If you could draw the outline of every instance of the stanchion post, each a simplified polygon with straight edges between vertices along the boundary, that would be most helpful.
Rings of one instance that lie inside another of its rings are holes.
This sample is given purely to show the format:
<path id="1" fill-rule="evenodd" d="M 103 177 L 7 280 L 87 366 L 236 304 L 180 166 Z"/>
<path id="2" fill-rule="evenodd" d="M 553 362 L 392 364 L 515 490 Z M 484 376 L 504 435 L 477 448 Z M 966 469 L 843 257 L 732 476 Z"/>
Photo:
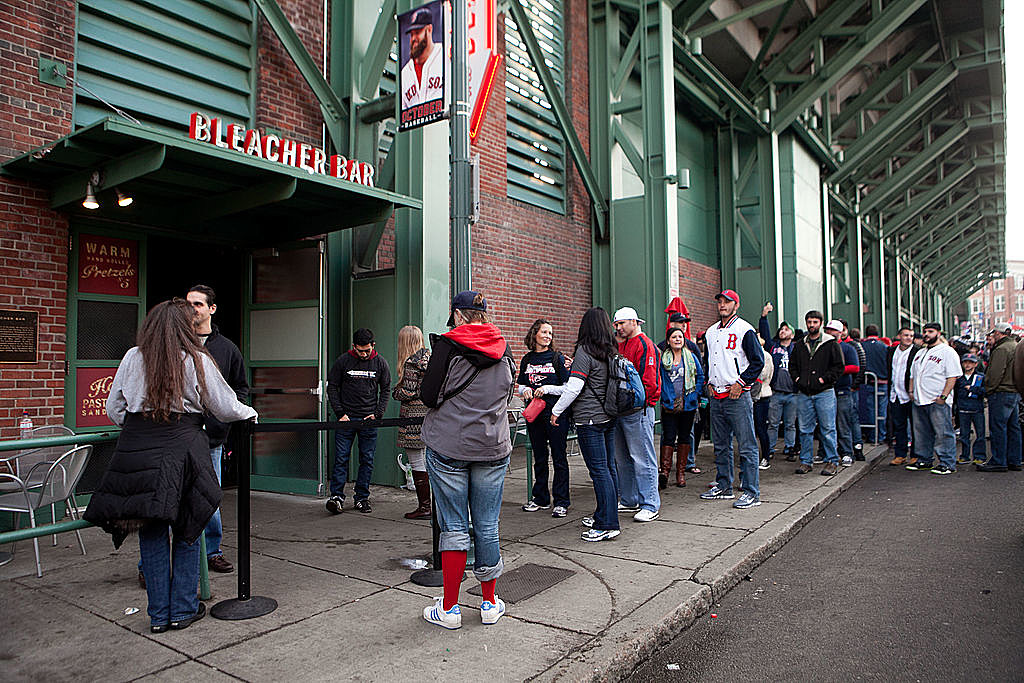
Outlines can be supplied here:
<path id="1" fill-rule="evenodd" d="M 252 422 L 246 422 L 244 427 L 248 433 L 250 447 L 247 456 L 239 459 L 238 468 L 239 483 L 238 488 L 238 568 L 238 598 L 221 601 L 212 607 L 210 611 L 211 616 L 225 620 L 243 620 L 265 615 L 275 610 L 278 606 L 275 599 L 264 597 L 253 597 L 250 593 L 250 547 L 251 543 L 250 528 L 250 461 L 253 451 L 254 426 Z"/>
<path id="2" fill-rule="evenodd" d="M 207 546 L 206 542 L 205 531 L 200 534 L 200 576 L 199 589 L 200 599 L 204 601 L 211 599 L 211 592 L 209 578 L 209 571 L 207 559 Z"/>

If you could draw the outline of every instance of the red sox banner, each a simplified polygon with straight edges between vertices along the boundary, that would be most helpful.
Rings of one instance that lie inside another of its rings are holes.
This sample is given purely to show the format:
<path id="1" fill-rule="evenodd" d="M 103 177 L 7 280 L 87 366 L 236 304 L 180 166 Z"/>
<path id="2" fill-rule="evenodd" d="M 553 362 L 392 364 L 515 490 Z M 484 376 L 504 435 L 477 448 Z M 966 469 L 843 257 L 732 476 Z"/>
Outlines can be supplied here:
<path id="1" fill-rule="evenodd" d="M 405 131 L 437 121 L 447 117 L 449 106 L 449 66 L 451 61 L 448 47 L 450 7 L 444 0 L 434 0 L 414 10 L 398 15 L 399 79 L 399 106 L 398 131 Z"/>

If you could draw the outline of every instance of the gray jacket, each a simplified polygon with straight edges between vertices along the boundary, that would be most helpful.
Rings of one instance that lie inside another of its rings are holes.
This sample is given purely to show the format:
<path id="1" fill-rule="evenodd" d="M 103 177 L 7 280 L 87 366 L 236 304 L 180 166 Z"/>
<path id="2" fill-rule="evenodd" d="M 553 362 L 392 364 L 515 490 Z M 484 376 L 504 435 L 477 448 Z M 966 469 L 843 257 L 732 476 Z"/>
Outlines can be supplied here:
<path id="1" fill-rule="evenodd" d="M 468 324 L 457 327 L 445 335 L 431 335 L 432 352 L 421 386 L 421 399 L 429 409 L 423 421 L 421 436 L 427 447 L 439 454 L 452 459 L 470 461 L 493 461 L 507 457 L 512 451 L 507 409 L 514 385 L 515 367 L 506 342 L 496 327 L 488 324 Z"/>

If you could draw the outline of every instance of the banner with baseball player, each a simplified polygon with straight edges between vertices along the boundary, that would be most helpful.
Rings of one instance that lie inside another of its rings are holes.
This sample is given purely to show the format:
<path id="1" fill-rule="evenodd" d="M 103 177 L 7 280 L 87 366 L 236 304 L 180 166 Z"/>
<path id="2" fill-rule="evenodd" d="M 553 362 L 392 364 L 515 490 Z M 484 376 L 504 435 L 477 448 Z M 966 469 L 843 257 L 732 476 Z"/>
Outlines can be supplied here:
<path id="1" fill-rule="evenodd" d="M 440 120 L 448 116 L 450 98 L 449 91 L 449 49 L 450 5 L 443 0 L 435 0 L 398 16 L 398 35 L 400 71 L 398 85 L 400 96 L 398 131 L 405 131 Z"/>

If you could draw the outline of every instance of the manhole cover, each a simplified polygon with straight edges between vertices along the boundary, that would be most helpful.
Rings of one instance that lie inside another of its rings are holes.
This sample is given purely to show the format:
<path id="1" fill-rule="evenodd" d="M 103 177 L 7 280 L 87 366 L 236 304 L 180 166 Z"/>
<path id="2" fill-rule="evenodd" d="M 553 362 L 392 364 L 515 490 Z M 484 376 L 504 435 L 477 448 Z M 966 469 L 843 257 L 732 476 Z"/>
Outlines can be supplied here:
<path id="1" fill-rule="evenodd" d="M 515 603 L 531 597 L 555 585 L 576 573 L 575 571 L 567 569 L 540 565 L 533 563 L 528 563 L 501 575 L 497 592 L 501 599 L 507 603 Z M 479 596 L 481 592 L 480 585 L 468 589 L 468 593 Z"/>

